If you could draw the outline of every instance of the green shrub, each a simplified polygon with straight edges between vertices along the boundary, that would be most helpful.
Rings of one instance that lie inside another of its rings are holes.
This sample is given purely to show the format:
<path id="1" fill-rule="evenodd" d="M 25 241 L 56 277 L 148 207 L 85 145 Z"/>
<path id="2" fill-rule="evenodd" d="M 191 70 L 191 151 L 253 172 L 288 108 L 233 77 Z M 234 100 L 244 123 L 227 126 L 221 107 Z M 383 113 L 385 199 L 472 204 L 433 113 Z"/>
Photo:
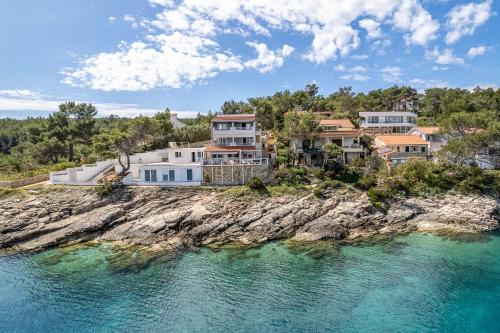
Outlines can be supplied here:
<path id="1" fill-rule="evenodd" d="M 276 178 L 280 184 L 299 185 L 307 184 L 310 182 L 307 176 L 307 169 L 303 167 L 292 167 L 288 168 L 283 168 L 278 170 L 276 174 Z"/>
<path id="2" fill-rule="evenodd" d="M 112 183 L 105 183 L 101 185 L 95 187 L 94 190 L 98 195 L 99 197 L 103 198 L 111 194 L 117 186 Z"/>
<path id="3" fill-rule="evenodd" d="M 367 194 L 370 200 L 375 207 L 380 210 L 384 212 L 388 211 L 385 204 L 385 200 L 387 200 L 387 195 L 385 191 L 379 188 L 373 187 L 367 191 Z"/>
<path id="4" fill-rule="evenodd" d="M 359 178 L 355 186 L 362 190 L 368 190 L 373 187 L 377 186 L 377 179 L 375 176 L 370 176 L 370 175 L 363 177 Z"/>
<path id="5" fill-rule="evenodd" d="M 313 191 L 313 193 L 316 197 L 321 198 L 323 197 L 323 192 L 321 188 L 315 188 Z"/>
<path id="6" fill-rule="evenodd" d="M 334 189 L 342 188 L 346 185 L 342 182 L 338 180 L 326 180 L 320 184 L 320 188 L 323 190 L 325 190 L 329 188 Z"/>
<path id="7" fill-rule="evenodd" d="M 252 177 L 247 181 L 245 185 L 249 188 L 253 190 L 261 190 L 265 188 L 265 184 L 263 183 L 262 179 L 256 176 Z"/>

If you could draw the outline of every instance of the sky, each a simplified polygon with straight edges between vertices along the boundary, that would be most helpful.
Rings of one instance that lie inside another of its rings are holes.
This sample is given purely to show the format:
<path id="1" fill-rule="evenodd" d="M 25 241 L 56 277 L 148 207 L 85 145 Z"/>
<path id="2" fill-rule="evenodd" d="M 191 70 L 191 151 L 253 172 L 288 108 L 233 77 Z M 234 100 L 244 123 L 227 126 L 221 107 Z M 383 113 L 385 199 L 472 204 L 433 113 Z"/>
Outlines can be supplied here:
<path id="1" fill-rule="evenodd" d="M 180 118 L 218 110 L 224 101 L 269 95 L 281 90 L 299 90 L 309 83 L 316 83 L 323 95 L 348 85 L 361 92 L 398 85 L 410 85 L 421 91 L 431 87 L 500 87 L 499 27 L 500 0 L 470 1 L 426 0 L 217 0 L 0 0 L 0 117 L 45 116 L 56 110 L 59 103 L 70 100 L 96 104 L 101 116 L 113 114 L 123 116 L 150 115 L 167 107 L 178 113 Z"/>

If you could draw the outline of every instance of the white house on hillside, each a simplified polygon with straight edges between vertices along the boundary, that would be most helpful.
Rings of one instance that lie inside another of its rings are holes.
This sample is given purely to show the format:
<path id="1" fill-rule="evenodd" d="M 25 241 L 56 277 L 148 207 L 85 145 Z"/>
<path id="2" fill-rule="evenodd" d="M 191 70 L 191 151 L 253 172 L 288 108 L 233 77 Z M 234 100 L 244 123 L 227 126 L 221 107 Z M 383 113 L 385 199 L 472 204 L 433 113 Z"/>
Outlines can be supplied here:
<path id="1" fill-rule="evenodd" d="M 377 135 L 406 134 L 416 126 L 417 114 L 409 111 L 388 111 L 386 112 L 359 112 L 360 122 L 360 127 L 363 133 L 369 135 Z"/>
<path id="2" fill-rule="evenodd" d="M 226 114 L 224 115 L 218 115 L 212 119 L 211 143 L 207 148 L 207 159 L 226 159 L 237 158 L 241 159 L 262 158 L 261 133 L 257 126 L 256 119 L 254 114 Z"/>

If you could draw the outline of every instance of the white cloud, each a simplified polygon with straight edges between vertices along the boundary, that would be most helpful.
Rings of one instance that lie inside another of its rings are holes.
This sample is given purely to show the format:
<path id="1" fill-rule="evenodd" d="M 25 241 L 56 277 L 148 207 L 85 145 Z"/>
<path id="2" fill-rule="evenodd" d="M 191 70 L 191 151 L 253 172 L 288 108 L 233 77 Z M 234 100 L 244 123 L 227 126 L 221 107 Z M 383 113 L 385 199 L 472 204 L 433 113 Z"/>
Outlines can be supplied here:
<path id="1" fill-rule="evenodd" d="M 477 27 L 485 23 L 493 14 L 491 10 L 492 0 L 488 0 L 482 3 L 472 3 L 457 6 L 451 9 L 447 16 L 448 17 L 447 22 L 448 32 L 445 37 L 445 42 L 448 44 L 452 44 L 456 42 L 464 36 L 473 35 Z"/>
<path id="2" fill-rule="evenodd" d="M 184 87 L 216 75 L 221 71 L 241 71 L 243 66 L 239 58 L 230 53 L 219 52 L 217 43 L 209 39 L 196 36 L 186 36 L 177 32 L 170 35 L 151 36 L 148 44 L 141 42 L 135 42 L 130 45 L 124 44 L 116 53 L 102 53 L 90 58 L 82 60 L 79 68 L 73 69 L 65 69 L 63 82 L 75 86 L 82 86 L 105 91 L 143 91 L 161 87 L 170 87 L 177 88 Z"/>
<path id="3" fill-rule="evenodd" d="M 351 58 L 355 60 L 365 60 L 369 58 L 370 57 L 366 54 L 355 54 L 357 55 L 352 55 Z"/>
<path id="4" fill-rule="evenodd" d="M 437 47 L 430 51 L 426 51 L 425 56 L 429 59 L 435 61 L 435 63 L 442 65 L 460 64 L 464 64 L 464 60 L 461 58 L 454 55 L 452 50 L 448 48 L 444 49 L 441 53 Z"/>
<path id="5" fill-rule="evenodd" d="M 397 83 L 401 82 L 401 78 L 402 72 L 401 68 L 397 66 L 387 66 L 383 68 L 379 71 L 382 73 L 382 78 L 385 82 L 392 83 Z"/>
<path id="6" fill-rule="evenodd" d="M 435 20 L 432 17 L 421 5 L 417 0 L 403 0 L 398 6 L 398 8 L 393 18 L 393 22 L 395 27 L 405 32 L 405 40 L 408 45 L 415 44 L 425 46 L 428 42 L 437 38 L 437 34 L 439 27 L 439 23 Z"/>
<path id="7" fill-rule="evenodd" d="M 261 73 L 266 73 L 271 71 L 282 66 L 284 62 L 284 57 L 289 56 L 294 50 L 294 48 L 286 44 L 285 44 L 281 50 L 269 50 L 266 44 L 262 43 L 250 42 L 245 43 L 251 47 L 252 47 L 257 51 L 258 55 L 256 59 L 249 60 L 244 63 L 245 68 L 246 67 L 255 69 Z"/>
<path id="8" fill-rule="evenodd" d="M 432 70 L 435 71 L 445 71 L 449 69 L 449 67 L 447 66 L 440 66 L 434 65 L 433 67 L 432 65 Z"/>
<path id="9" fill-rule="evenodd" d="M 383 35 L 382 31 L 380 27 L 380 23 L 374 20 L 370 19 L 364 19 L 359 21 L 359 26 L 363 28 L 367 31 L 367 37 L 370 38 L 378 38 L 382 36 Z"/>
<path id="10" fill-rule="evenodd" d="M 108 21 L 111 25 L 112 24 L 116 21 L 116 17 L 112 16 L 111 15 L 108 19 Z"/>
<path id="11" fill-rule="evenodd" d="M 477 46 L 479 47 L 474 47 L 470 48 L 468 52 L 468 56 L 471 58 L 473 58 L 477 56 L 484 55 L 487 50 L 488 49 L 484 46 Z"/>
<path id="12" fill-rule="evenodd" d="M 14 94 L 10 97 L 6 94 L 2 94 L 0 97 L 0 111 L 38 111 L 47 112 L 47 114 L 57 111 L 60 104 L 65 102 L 67 100 L 62 100 L 42 97 L 40 96 L 29 98 L 24 98 L 24 95 L 18 96 Z M 96 103 L 95 105 L 98 110 L 98 116 L 107 116 L 112 114 L 115 115 L 127 117 L 132 117 L 140 115 L 151 116 L 164 109 L 158 108 L 143 108 L 138 105 L 134 104 L 106 103 Z M 172 110 L 181 118 L 189 118 L 196 117 L 197 113 L 196 111 L 184 111 Z"/>
<path id="13" fill-rule="evenodd" d="M 410 80 L 410 84 L 421 92 L 422 90 L 430 88 L 442 88 L 447 87 L 449 86 L 448 82 L 443 81 L 439 79 L 419 79 L 418 78 Z"/>
<path id="14" fill-rule="evenodd" d="M 0 90 L 0 96 L 5 97 L 13 98 L 32 99 L 42 97 L 42 95 L 39 91 L 35 91 L 26 89 L 8 89 L 6 90 Z"/>
<path id="15" fill-rule="evenodd" d="M 356 66 L 349 68 L 342 64 L 340 64 L 336 66 L 333 68 L 337 71 L 346 72 L 354 73 L 352 72 L 365 72 L 366 70 L 366 68 L 362 66 Z"/>
<path id="16" fill-rule="evenodd" d="M 366 81 L 370 79 L 370 77 L 366 75 L 359 74 L 353 73 L 355 74 L 348 74 L 340 76 L 341 79 L 344 80 L 362 81 Z"/>
<path id="17" fill-rule="evenodd" d="M 195 0 L 149 0 L 150 4 L 159 10 L 154 17 L 142 19 L 127 15 L 122 19 L 143 30 L 145 38 L 119 45 L 117 51 L 102 53 L 83 58 L 75 67 L 62 70 L 64 83 L 108 91 L 113 90 L 145 90 L 169 87 L 178 88 L 198 83 L 225 71 L 238 71 L 248 68 L 264 72 L 280 67 L 284 58 L 293 51 L 291 47 L 284 47 L 281 52 L 259 49 L 257 59 L 248 59 L 221 44 L 220 36 L 226 34 L 236 34 L 239 38 L 254 35 L 272 36 L 274 32 L 295 32 L 313 39 L 311 43 L 305 50 L 300 51 L 302 58 L 318 64 L 340 57 L 346 57 L 360 46 L 359 28 L 368 30 L 368 38 L 382 37 L 381 23 L 392 26 L 403 33 L 407 44 L 425 45 L 435 38 L 439 25 L 417 0 L 374 0 L 338 1 L 316 0 L 303 1 L 295 0 L 231 0 L 217 1 Z M 379 47 L 386 47 L 390 41 L 384 41 Z M 193 52 L 185 52 L 186 48 L 196 50 Z M 364 54 L 357 59 L 366 59 Z"/>

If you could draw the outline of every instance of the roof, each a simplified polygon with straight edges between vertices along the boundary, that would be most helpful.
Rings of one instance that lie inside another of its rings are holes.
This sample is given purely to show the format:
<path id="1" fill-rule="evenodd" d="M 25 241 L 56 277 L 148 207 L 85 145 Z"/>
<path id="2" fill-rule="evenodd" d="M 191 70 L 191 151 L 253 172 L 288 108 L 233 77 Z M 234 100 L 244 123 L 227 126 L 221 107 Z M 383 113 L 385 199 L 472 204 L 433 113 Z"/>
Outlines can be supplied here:
<path id="1" fill-rule="evenodd" d="M 428 127 L 416 127 L 415 129 L 424 134 L 429 135 L 436 134 L 439 132 L 440 128 L 436 126 L 430 126 Z"/>
<path id="2" fill-rule="evenodd" d="M 229 152 L 242 151 L 240 150 L 247 151 L 252 151 L 256 150 L 256 146 L 207 146 L 206 149 L 207 152 Z"/>
<path id="3" fill-rule="evenodd" d="M 378 136 L 374 137 L 380 141 L 384 144 L 389 146 L 394 145 L 427 145 L 427 142 L 422 139 L 418 136 L 414 135 L 380 135 L 382 136 Z"/>
<path id="4" fill-rule="evenodd" d="M 350 120 L 346 118 L 344 119 L 323 119 L 319 120 L 319 124 L 322 126 L 338 126 L 344 128 L 354 128 L 354 126 Z"/>
<path id="5" fill-rule="evenodd" d="M 253 114 L 226 114 L 222 115 L 219 115 L 215 116 L 212 120 L 212 122 L 216 122 L 237 121 L 255 121 L 255 115 Z"/>

